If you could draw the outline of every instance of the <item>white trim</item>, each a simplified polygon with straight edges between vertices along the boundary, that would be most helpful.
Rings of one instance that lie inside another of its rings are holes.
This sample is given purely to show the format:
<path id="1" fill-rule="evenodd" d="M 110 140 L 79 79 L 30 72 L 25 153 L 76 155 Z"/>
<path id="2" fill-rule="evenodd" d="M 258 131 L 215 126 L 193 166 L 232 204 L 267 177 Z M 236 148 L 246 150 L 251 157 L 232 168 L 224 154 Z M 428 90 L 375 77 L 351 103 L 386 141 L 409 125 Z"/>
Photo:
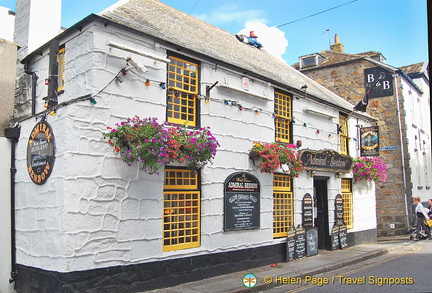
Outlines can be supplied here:
<path id="1" fill-rule="evenodd" d="M 221 84 L 216 87 L 220 87 L 228 89 L 239 92 L 256 97 L 258 97 L 258 98 L 271 101 L 272 99 L 266 96 L 254 93 L 247 90 L 242 89 L 234 87 L 233 87 L 227 84 Z"/>
<path id="2" fill-rule="evenodd" d="M 302 110 L 307 113 L 316 115 L 325 117 L 330 119 L 333 118 L 337 118 L 336 116 L 329 114 L 321 112 L 320 112 L 316 110 L 306 108 Z"/>
<path id="3" fill-rule="evenodd" d="M 166 63 L 170 63 L 171 62 L 170 59 L 161 57 L 147 53 L 137 49 L 127 46 L 115 42 L 109 41 L 106 44 L 111 47 L 115 48 L 132 53 L 146 57 L 150 58 L 154 60 Z"/>

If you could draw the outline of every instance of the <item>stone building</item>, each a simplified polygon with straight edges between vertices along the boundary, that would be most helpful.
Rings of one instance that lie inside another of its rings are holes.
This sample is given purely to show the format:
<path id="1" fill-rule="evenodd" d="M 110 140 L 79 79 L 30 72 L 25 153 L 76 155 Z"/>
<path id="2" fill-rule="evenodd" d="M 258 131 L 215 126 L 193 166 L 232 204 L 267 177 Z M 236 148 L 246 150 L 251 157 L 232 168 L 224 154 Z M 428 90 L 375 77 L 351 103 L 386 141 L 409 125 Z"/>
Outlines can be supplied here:
<path id="1" fill-rule="evenodd" d="M 376 241 L 375 187 L 373 183 L 352 184 L 352 159 L 359 156 L 358 125 L 373 126 L 377 120 L 366 113 L 352 112 L 353 105 L 275 57 L 238 41 L 235 36 L 153 0 L 121 1 L 99 14 L 89 16 L 19 60 L 18 85 L 14 119 L 21 130 L 16 153 L 16 237 L 17 271 L 16 288 L 21 292 L 101 291 L 108 292 L 135 292 L 287 260 L 287 241 L 290 232 L 312 231 L 316 236 L 307 248 L 336 249 L 343 244 L 354 245 Z M 153 174 L 141 170 L 140 163 L 125 164 L 102 134 L 108 128 L 136 115 L 168 122 L 164 127 L 183 125 L 192 133 L 208 126 L 219 144 L 213 162 L 191 172 L 182 162 L 172 161 Z M 274 172 L 260 172 L 259 163 L 250 150 L 257 144 L 273 143 L 274 148 L 289 146 L 299 153 L 307 170 L 296 176 L 279 166 Z M 346 236 L 346 242 L 334 241 L 336 234 Z M 30 24 L 16 10 L 22 26 Z M 297 256 L 305 255 L 299 243 Z"/>
<path id="2" fill-rule="evenodd" d="M 11 163 L 11 152 L 15 142 L 14 134 L 4 130 L 10 127 L 9 123 L 13 115 L 15 84 L 15 79 L 17 52 L 17 48 L 16 44 L 0 38 L 0 56 L 2 56 L 0 63 L 0 102 L 2 106 L 0 113 L 0 147 L 2 151 L 0 154 L 0 174 L 3 174 L 0 178 L 0 247 L 2 247 L 0 254 L 0 287 L 0 292 L 11 292 L 13 287 L 9 282 L 10 277 L 12 258 L 11 248 L 12 238 L 11 231 L 13 230 L 11 220 L 11 211 L 13 208 L 13 204 L 11 201 L 11 178 L 13 175 L 13 166 Z"/>
<path id="3" fill-rule="evenodd" d="M 370 89 L 367 112 L 378 119 L 380 139 L 380 156 L 387 162 L 389 169 L 387 182 L 378 185 L 376 190 L 378 229 L 379 235 L 390 235 L 405 234 L 413 223 L 412 218 L 412 196 L 420 196 L 424 202 L 432 196 L 432 191 L 430 187 L 432 183 L 430 113 L 430 104 L 428 63 L 421 63 L 401 68 L 397 68 L 385 63 L 386 59 L 381 53 L 373 51 L 355 54 L 345 53 L 344 47 L 336 34 L 334 43 L 329 50 L 300 57 L 299 62 L 293 65 L 298 70 L 353 104 L 358 104 Z"/>

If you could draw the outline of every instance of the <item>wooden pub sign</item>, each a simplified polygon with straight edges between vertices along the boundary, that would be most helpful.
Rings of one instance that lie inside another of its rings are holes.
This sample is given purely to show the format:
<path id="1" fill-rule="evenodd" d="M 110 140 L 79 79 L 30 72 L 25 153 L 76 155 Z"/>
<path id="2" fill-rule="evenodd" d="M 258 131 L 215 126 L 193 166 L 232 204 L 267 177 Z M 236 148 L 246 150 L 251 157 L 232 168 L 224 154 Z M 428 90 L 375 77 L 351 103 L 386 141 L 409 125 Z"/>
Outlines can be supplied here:
<path id="1" fill-rule="evenodd" d="M 300 158 L 306 170 L 334 172 L 335 173 L 346 173 L 351 171 L 353 163 L 351 156 L 339 154 L 338 152 L 331 150 L 322 150 L 318 151 L 312 150 L 302 150 L 300 153 Z"/>
<path id="2" fill-rule="evenodd" d="M 362 157 L 375 156 L 379 156 L 379 151 L 380 147 L 379 142 L 379 127 L 377 126 L 372 126 L 370 127 L 364 127 L 360 128 L 360 143 L 361 147 L 360 150 L 360 154 Z"/>
<path id="3" fill-rule="evenodd" d="M 45 121 L 41 121 L 35 125 L 30 135 L 27 147 L 27 167 L 30 178 L 36 184 L 40 185 L 45 183 L 51 174 L 55 159 L 55 144 L 54 137 L 51 126 Z"/>

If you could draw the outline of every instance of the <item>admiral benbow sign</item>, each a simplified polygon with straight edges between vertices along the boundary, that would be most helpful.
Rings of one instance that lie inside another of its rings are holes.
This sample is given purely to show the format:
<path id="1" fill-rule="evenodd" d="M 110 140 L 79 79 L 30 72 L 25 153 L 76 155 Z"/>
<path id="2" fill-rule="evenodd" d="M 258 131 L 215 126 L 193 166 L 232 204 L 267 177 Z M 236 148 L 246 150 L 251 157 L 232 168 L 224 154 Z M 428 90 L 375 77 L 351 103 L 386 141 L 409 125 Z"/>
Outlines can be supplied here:
<path id="1" fill-rule="evenodd" d="M 300 157 L 303 164 L 306 170 L 336 172 L 334 173 L 344 172 L 342 173 L 350 172 L 352 168 L 352 160 L 351 156 L 339 154 L 338 152 L 331 150 L 322 150 L 318 151 L 310 150 L 304 150 L 300 152 Z"/>
<path id="2" fill-rule="evenodd" d="M 30 177 L 33 182 L 39 185 L 44 184 L 50 175 L 52 171 L 53 166 L 55 157 L 54 156 L 55 147 L 54 142 L 54 138 L 51 127 L 47 122 L 41 121 L 34 127 L 30 135 L 27 147 L 27 164 L 28 172 Z"/>

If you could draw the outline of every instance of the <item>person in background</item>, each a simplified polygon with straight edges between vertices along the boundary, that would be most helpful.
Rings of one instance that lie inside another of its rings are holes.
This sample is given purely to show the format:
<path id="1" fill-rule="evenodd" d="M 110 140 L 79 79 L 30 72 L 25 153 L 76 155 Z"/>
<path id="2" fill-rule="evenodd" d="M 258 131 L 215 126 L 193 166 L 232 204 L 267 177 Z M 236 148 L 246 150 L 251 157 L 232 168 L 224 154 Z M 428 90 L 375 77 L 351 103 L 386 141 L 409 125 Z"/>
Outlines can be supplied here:
<path id="1" fill-rule="evenodd" d="M 426 220 L 429 218 L 427 210 L 421 203 L 421 201 L 419 197 L 414 197 L 414 204 L 416 205 L 415 210 L 417 217 L 417 225 L 416 230 L 417 230 L 415 241 L 418 241 L 420 236 L 420 227 L 424 229 L 428 235 L 428 239 L 431 239 L 431 233 L 429 229 L 426 226 L 424 222 Z"/>
<path id="2" fill-rule="evenodd" d="M 432 220 L 432 199 L 429 199 L 428 202 L 429 206 L 429 210 L 428 214 L 430 219 Z"/>

